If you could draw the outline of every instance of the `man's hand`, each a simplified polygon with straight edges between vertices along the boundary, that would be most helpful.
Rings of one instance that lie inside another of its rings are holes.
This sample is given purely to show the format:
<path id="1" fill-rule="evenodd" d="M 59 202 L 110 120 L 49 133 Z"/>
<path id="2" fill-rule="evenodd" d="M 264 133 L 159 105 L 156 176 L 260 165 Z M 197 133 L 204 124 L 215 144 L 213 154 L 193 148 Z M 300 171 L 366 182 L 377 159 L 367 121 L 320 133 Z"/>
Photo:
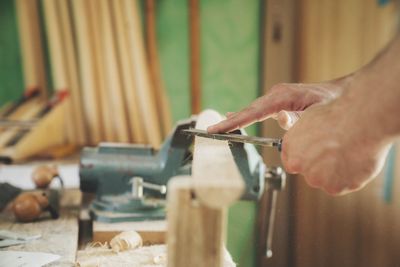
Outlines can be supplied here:
<path id="1" fill-rule="evenodd" d="M 257 99 L 247 107 L 240 111 L 235 113 L 227 113 L 227 119 L 215 125 L 211 126 L 207 129 L 209 133 L 219 133 L 232 131 L 269 118 L 277 119 L 281 127 L 288 130 L 298 119 L 301 115 L 301 112 L 316 104 L 325 104 L 337 98 L 347 86 L 351 78 L 350 76 L 329 82 L 314 84 L 280 84 L 276 85 L 265 95 Z"/>
<path id="2" fill-rule="evenodd" d="M 338 195 L 357 190 L 361 188 L 377 174 L 382 169 L 389 146 L 377 139 L 373 128 L 371 133 L 364 129 L 372 128 L 367 125 L 368 121 L 360 120 L 356 113 L 352 112 L 353 106 L 345 100 L 337 100 L 329 104 L 313 107 L 304 112 L 302 117 L 284 136 L 281 155 L 284 167 L 288 172 L 302 174 L 310 186 L 322 189 L 332 195 Z"/>

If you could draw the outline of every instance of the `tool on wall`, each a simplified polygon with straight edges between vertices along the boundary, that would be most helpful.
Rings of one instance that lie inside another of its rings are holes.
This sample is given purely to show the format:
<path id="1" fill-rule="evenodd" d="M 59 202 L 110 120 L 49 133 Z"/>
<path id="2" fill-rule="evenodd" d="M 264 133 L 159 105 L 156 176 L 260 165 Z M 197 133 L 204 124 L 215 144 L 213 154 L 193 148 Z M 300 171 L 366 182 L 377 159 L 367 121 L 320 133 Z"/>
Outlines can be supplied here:
<path id="1" fill-rule="evenodd" d="M 8 129 L 0 134 L 0 162 L 5 163 L 10 163 L 23 160 L 49 148 L 65 144 L 66 140 L 64 133 L 64 126 L 65 106 L 68 101 L 68 93 L 64 91 L 60 91 L 46 103 L 41 103 L 43 104 L 33 102 L 31 106 L 29 101 L 8 116 L 12 118 L 13 114 L 23 108 L 26 115 L 19 118 L 19 122 L 22 124 L 30 122 L 32 127 L 27 127 L 24 129 L 14 129 L 14 127 Z M 25 108 L 25 105 L 30 105 Z"/>

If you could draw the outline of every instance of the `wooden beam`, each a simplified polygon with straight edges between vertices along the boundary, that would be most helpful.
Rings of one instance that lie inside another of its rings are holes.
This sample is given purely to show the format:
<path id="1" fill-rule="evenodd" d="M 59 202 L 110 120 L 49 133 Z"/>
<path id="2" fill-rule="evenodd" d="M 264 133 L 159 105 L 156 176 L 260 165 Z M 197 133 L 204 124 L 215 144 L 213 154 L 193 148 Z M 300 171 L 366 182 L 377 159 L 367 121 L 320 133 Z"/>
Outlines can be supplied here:
<path id="1" fill-rule="evenodd" d="M 296 0 L 268 0 L 262 1 L 261 20 L 261 43 L 260 47 L 261 57 L 260 85 L 262 93 L 268 93 L 271 87 L 278 83 L 294 81 L 295 54 L 294 55 L 295 41 Z M 257 262 L 259 266 L 290 266 L 290 261 L 292 238 L 288 230 L 293 226 L 290 218 L 292 210 L 291 201 L 292 194 L 291 189 L 292 179 L 288 179 L 286 189 L 279 193 L 279 201 L 277 201 L 277 209 L 281 211 L 276 214 L 276 221 L 273 236 L 276 236 L 273 241 L 273 254 L 272 258 L 267 258 L 265 253 L 266 251 L 265 240 L 258 238 L 257 253 Z M 266 218 L 267 208 L 266 197 L 264 196 L 261 200 L 258 210 L 258 221 L 257 230 L 260 238 L 266 236 L 266 227 L 267 223 Z M 262 136 L 282 137 L 284 132 L 274 120 L 268 120 L 262 123 Z M 263 149 L 263 160 L 272 166 L 281 166 L 280 154 L 277 150 L 269 149 Z"/>
<path id="2" fill-rule="evenodd" d="M 126 15 L 124 11 L 123 1 L 119 0 L 115 0 L 112 2 L 114 15 L 116 35 L 117 39 L 118 57 L 121 63 L 122 86 L 125 96 L 125 104 L 127 108 L 127 113 L 131 134 L 132 141 L 136 143 L 146 143 L 147 139 L 145 131 L 145 117 L 140 111 L 140 104 L 138 100 L 137 91 L 133 69 L 132 56 L 129 56 L 132 52 L 129 46 L 128 34 L 129 33 L 126 27 Z"/>
<path id="3" fill-rule="evenodd" d="M 100 0 L 96 2 L 100 7 L 101 14 L 99 14 L 102 18 L 102 34 L 103 50 L 105 62 L 104 61 L 106 72 L 106 82 L 108 90 L 108 98 L 109 102 L 108 105 L 111 105 L 113 110 L 114 124 L 114 130 L 117 142 L 130 142 L 130 135 L 128 126 L 127 113 L 124 100 L 125 97 L 122 90 L 121 67 L 117 54 L 116 47 L 116 42 L 115 25 L 113 24 L 111 8 L 112 10 L 111 2 L 107 0 Z"/>
<path id="4" fill-rule="evenodd" d="M 158 116 L 161 120 L 163 135 L 164 137 L 169 134 L 172 126 L 171 110 L 168 97 L 164 86 L 162 77 L 161 73 L 162 71 L 159 59 L 156 36 L 156 0 L 146 0 L 146 10 L 145 14 L 146 24 L 146 45 L 149 65 L 149 70 L 151 85 L 156 101 Z"/>
<path id="5" fill-rule="evenodd" d="M 190 76 L 191 98 L 191 108 L 192 114 L 198 114 L 201 110 L 201 52 L 201 47 L 200 32 L 201 34 L 200 23 L 199 0 L 189 0 L 189 33 L 190 55 Z"/>
<path id="6" fill-rule="evenodd" d="M 53 84 L 56 91 L 68 90 L 69 86 L 69 82 L 65 49 L 62 34 L 62 28 L 57 3 L 57 1 L 49 0 L 43 0 L 43 5 L 47 35 L 50 57 L 50 61 L 52 70 Z M 65 128 L 68 138 L 68 143 L 77 144 L 80 139 L 78 132 L 73 130 L 76 126 L 74 112 L 74 107 L 71 102 L 66 109 L 66 115 Z"/>
<path id="7" fill-rule="evenodd" d="M 124 0 L 124 6 L 126 22 L 126 25 L 128 32 L 130 46 L 132 50 L 131 57 L 136 84 L 135 88 L 138 96 L 141 114 L 146 120 L 145 127 L 145 131 L 150 144 L 154 147 L 159 147 L 162 142 L 160 124 L 160 119 L 157 114 L 156 103 L 151 91 L 150 82 L 145 54 L 142 30 L 141 21 L 136 1 L 128 0 Z"/>
<path id="8" fill-rule="evenodd" d="M 77 42 L 80 75 L 82 102 L 89 133 L 90 140 L 90 144 L 95 145 L 103 140 L 103 122 L 101 116 L 100 95 L 98 81 L 96 75 L 95 42 L 90 20 L 91 15 L 88 4 L 88 1 L 84 0 L 72 0 L 72 5 L 74 13 L 74 19 L 75 31 L 77 35 Z"/>
<path id="9" fill-rule="evenodd" d="M 99 94 L 100 109 L 102 121 L 102 130 L 104 134 L 104 141 L 117 141 L 116 134 L 114 131 L 114 126 L 113 108 L 110 104 L 106 82 L 106 67 L 105 67 L 107 63 L 103 52 L 104 46 L 102 35 L 103 28 L 102 27 L 103 23 L 103 19 L 101 15 L 101 10 L 97 0 L 82 0 L 87 2 L 89 15 L 88 16 L 91 32 L 93 35 L 93 48 L 95 64 L 95 77 L 98 90 L 97 89 L 98 96 Z"/>
<path id="10" fill-rule="evenodd" d="M 78 71 L 79 67 L 77 63 L 77 53 L 75 43 L 75 34 L 72 27 L 71 8 L 68 0 L 59 0 L 54 2 L 56 2 L 60 24 L 61 36 L 64 47 L 64 63 L 58 62 L 58 64 L 66 64 L 65 69 L 67 73 L 67 87 L 70 93 L 70 99 L 73 109 L 71 114 L 74 119 L 74 131 L 76 132 L 78 145 L 84 145 L 87 141 L 87 133 L 86 122 L 83 115 L 82 101 L 80 84 Z"/>
<path id="11" fill-rule="evenodd" d="M 43 48 L 41 36 L 38 1 L 36 0 L 16 0 L 16 8 L 18 21 L 20 44 L 21 48 L 23 73 L 24 77 L 25 90 L 30 90 L 33 88 L 39 88 L 43 99 L 47 99 L 47 79 L 45 69 Z"/>

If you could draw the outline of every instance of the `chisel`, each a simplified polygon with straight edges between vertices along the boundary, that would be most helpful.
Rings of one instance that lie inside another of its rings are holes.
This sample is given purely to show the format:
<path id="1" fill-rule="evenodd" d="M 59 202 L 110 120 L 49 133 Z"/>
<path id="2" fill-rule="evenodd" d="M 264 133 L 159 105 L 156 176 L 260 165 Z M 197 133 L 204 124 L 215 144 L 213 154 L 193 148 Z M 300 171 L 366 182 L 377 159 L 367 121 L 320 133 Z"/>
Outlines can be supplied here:
<path id="1" fill-rule="evenodd" d="M 270 138 L 259 137 L 243 135 L 239 134 L 231 133 L 225 133 L 211 134 L 206 131 L 192 128 L 188 129 L 182 130 L 185 134 L 214 139 L 219 140 L 225 140 L 230 142 L 247 143 L 264 146 L 277 147 L 279 151 L 281 151 L 282 141 L 282 139 Z"/>

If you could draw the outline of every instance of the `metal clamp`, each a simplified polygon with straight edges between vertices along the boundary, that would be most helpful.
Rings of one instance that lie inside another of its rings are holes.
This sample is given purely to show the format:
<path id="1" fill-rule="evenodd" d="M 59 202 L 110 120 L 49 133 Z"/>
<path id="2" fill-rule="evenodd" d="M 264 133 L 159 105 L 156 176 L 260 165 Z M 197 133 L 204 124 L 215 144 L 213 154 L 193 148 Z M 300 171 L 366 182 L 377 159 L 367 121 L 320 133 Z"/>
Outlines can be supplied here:
<path id="1" fill-rule="evenodd" d="M 162 194 L 166 194 L 167 188 L 165 185 L 151 184 L 153 183 L 144 182 L 143 178 L 141 177 L 134 177 L 128 182 L 132 184 L 132 197 L 136 199 L 142 199 L 143 197 L 143 190 L 144 188 L 160 192 Z"/>
<path id="2" fill-rule="evenodd" d="M 286 174 L 281 167 L 272 167 L 267 170 L 265 174 L 265 191 L 267 204 L 266 213 L 266 219 L 265 244 L 265 256 L 268 258 L 272 257 L 272 239 L 273 235 L 274 225 L 276 210 L 277 197 L 279 192 L 285 187 L 286 179 Z"/>

